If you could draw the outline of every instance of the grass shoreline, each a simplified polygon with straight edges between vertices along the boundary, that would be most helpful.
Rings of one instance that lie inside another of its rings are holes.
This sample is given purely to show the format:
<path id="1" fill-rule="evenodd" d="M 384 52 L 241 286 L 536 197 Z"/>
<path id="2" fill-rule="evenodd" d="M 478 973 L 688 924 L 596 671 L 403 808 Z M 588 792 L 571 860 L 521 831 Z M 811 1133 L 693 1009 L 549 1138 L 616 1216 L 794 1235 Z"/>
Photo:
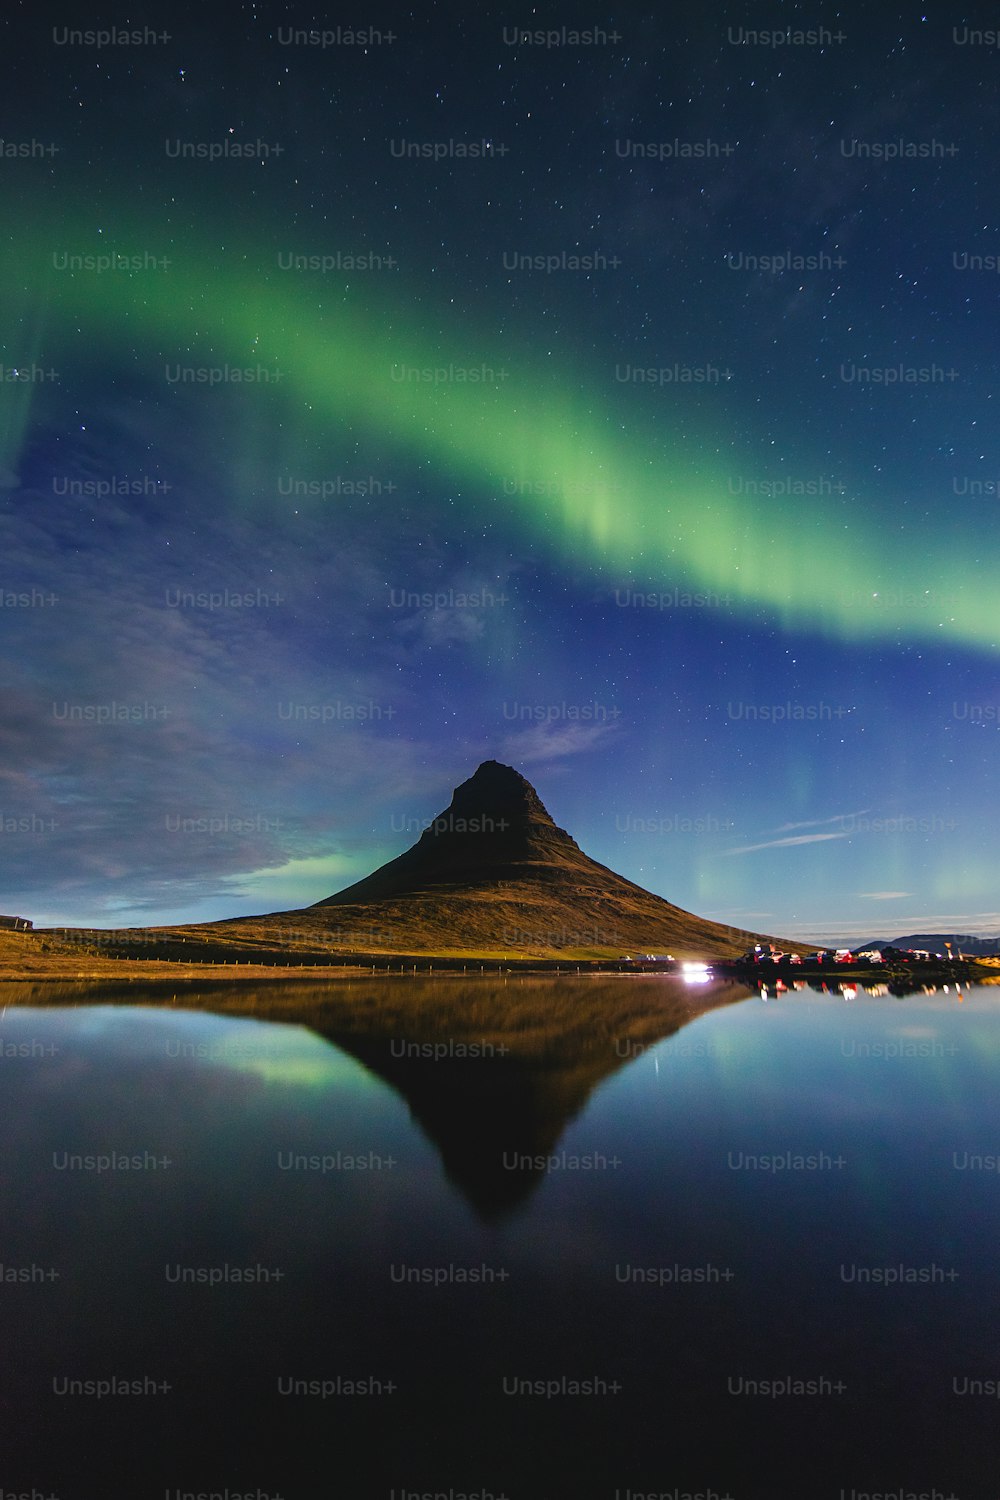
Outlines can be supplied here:
<path id="1" fill-rule="evenodd" d="M 135 984 L 223 982 L 227 984 L 294 981 L 309 982 L 411 975 L 472 978 L 507 973 L 559 976 L 681 976 L 681 964 L 662 962 L 626 962 L 567 954 L 551 958 L 481 954 L 445 955 L 414 954 L 338 955 L 311 961 L 311 957 L 285 962 L 241 958 L 228 961 L 95 956 L 87 953 L 23 953 L 16 957 L 0 951 L 0 983 L 110 982 Z M 877 965 L 867 966 L 749 965 L 709 958 L 704 960 L 716 976 L 751 984 L 820 980 L 844 982 L 996 982 L 1000 976 L 1000 960 L 972 959 L 948 963 L 899 966 Z"/>

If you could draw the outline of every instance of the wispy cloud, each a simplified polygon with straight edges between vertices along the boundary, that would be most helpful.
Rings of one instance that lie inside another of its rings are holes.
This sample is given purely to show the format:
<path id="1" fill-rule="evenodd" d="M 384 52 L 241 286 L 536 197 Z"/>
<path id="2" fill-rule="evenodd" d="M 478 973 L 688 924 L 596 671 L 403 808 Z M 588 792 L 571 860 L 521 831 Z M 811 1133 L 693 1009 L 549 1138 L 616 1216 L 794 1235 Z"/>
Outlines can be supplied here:
<path id="1" fill-rule="evenodd" d="M 891 937 L 921 933 L 938 933 L 996 938 L 1000 948 L 1000 913 L 964 913 L 893 913 Z M 808 935 L 815 937 L 819 932 L 827 942 L 840 938 L 851 943 L 873 937 L 872 927 L 854 922 L 832 922 L 820 920 L 805 922 L 792 920 L 782 923 L 782 932 L 793 938 Z"/>
<path id="2" fill-rule="evenodd" d="M 772 848 L 799 846 L 824 841 L 835 840 L 850 837 L 845 831 L 841 833 L 820 833 L 794 836 L 733 848 L 723 852 L 728 855 L 741 855 Z"/>
<path id="3" fill-rule="evenodd" d="M 914 893 L 894 891 L 884 891 L 880 892 L 867 892 L 857 893 L 859 899 L 873 900 L 877 901 L 903 899 L 911 896 Z"/>
<path id="4" fill-rule="evenodd" d="M 471 645 L 481 640 L 496 643 L 508 627 L 505 611 L 513 601 L 508 593 L 509 579 L 505 577 L 488 579 L 465 570 L 456 572 L 448 567 L 448 557 L 431 554 L 423 558 L 416 585 L 394 586 L 389 594 L 393 612 L 392 628 L 402 647 L 411 653 L 432 652 L 451 645 Z"/>
<path id="5" fill-rule="evenodd" d="M 617 732 L 617 725 L 613 723 L 583 724 L 557 724 L 542 722 L 521 731 L 512 732 L 504 740 L 501 753 L 516 766 L 537 763 L 583 753 L 595 748 Z"/>
<path id="6" fill-rule="evenodd" d="M 0 551 L 5 589 L 39 591 L 38 607 L 4 610 L 5 652 L 0 674 L 0 910 L 23 911 L 42 924 L 195 920 L 323 897 L 367 870 L 373 829 L 388 821 L 383 810 L 423 786 L 434 740 L 431 717 L 384 636 L 385 578 L 407 576 L 408 536 L 375 539 L 362 506 L 341 508 L 335 549 L 326 515 L 302 505 L 289 530 L 273 527 L 269 503 L 238 502 L 220 481 L 210 506 L 202 501 L 214 472 L 206 455 L 179 441 L 170 474 L 171 493 L 102 500 L 100 528 L 93 525 L 94 502 L 60 494 L 64 478 L 144 473 L 142 456 L 118 424 L 115 436 L 37 474 L 21 496 L 17 525 L 5 494 L 0 497 Z M 311 558 L 308 588 L 302 583 L 300 552 Z"/>
<path id="7" fill-rule="evenodd" d="M 839 814 L 826 818 L 787 823 L 779 826 L 774 832 L 781 834 L 792 832 L 797 829 L 829 826 L 836 823 L 843 824 L 848 820 L 864 816 L 871 810 L 869 808 L 857 811 Z"/>

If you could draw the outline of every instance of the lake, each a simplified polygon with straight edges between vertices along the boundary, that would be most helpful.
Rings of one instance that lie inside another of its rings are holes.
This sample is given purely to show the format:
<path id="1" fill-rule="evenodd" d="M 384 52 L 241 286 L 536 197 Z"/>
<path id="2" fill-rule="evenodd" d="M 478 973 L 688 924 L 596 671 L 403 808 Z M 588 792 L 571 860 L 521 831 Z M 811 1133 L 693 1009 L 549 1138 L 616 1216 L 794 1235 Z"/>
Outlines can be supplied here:
<path id="1" fill-rule="evenodd" d="M 1000 1422 L 1000 1124 L 1000 990 L 975 986 L 902 996 L 802 989 L 763 998 L 735 985 L 649 977 L 476 978 L 458 976 L 164 991 L 127 987 L 8 985 L 0 1033 L 2 1123 L 3 1493 L 75 1496 L 415 1497 L 545 1500 L 565 1497 L 844 1500 L 889 1493 L 981 1500 L 995 1496 Z"/>

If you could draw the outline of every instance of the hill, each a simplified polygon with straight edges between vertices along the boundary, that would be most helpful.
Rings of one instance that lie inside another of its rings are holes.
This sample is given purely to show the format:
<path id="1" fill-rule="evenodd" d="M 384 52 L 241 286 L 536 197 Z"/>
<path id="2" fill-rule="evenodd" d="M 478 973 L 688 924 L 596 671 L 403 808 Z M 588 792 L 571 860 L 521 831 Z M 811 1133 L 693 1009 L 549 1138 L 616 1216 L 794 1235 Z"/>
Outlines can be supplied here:
<path id="1" fill-rule="evenodd" d="M 245 957 L 266 950 L 453 956 L 614 958 L 638 952 L 669 953 L 678 958 L 736 957 L 756 940 L 776 941 L 781 947 L 804 949 L 808 946 L 703 919 L 649 892 L 587 856 L 569 834 L 555 824 L 531 784 L 514 769 L 490 759 L 455 790 L 450 806 L 435 818 L 412 847 L 351 886 L 305 909 L 173 929 L 154 929 L 158 939 L 222 946 Z"/>
<path id="2" fill-rule="evenodd" d="M 945 955 L 947 951 L 946 944 L 950 943 L 953 953 L 962 953 L 973 956 L 992 955 L 1000 953 L 1000 937 L 979 937 L 950 933 L 916 934 L 898 937 L 888 940 L 879 939 L 855 945 L 855 949 L 876 948 L 880 950 L 888 946 L 926 951 Z"/>

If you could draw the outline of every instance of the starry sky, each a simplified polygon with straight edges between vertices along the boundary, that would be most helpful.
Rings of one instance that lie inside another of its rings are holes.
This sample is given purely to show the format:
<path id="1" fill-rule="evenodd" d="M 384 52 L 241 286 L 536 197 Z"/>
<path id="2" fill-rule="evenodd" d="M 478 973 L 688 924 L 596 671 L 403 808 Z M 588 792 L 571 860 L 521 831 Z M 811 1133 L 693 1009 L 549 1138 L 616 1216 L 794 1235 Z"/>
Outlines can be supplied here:
<path id="1" fill-rule="evenodd" d="M 112 20 L 9 0 L 0 23 L 5 85 L 0 101 L 0 908 L 45 924 L 146 925 L 287 909 L 320 900 L 406 848 L 484 758 L 513 764 L 588 854 L 683 907 L 741 927 L 850 941 L 916 931 L 1000 932 L 996 886 L 1000 484 L 996 152 L 1000 57 L 987 7 L 944 15 L 913 6 L 721 6 L 332 8 L 182 3 Z"/>

